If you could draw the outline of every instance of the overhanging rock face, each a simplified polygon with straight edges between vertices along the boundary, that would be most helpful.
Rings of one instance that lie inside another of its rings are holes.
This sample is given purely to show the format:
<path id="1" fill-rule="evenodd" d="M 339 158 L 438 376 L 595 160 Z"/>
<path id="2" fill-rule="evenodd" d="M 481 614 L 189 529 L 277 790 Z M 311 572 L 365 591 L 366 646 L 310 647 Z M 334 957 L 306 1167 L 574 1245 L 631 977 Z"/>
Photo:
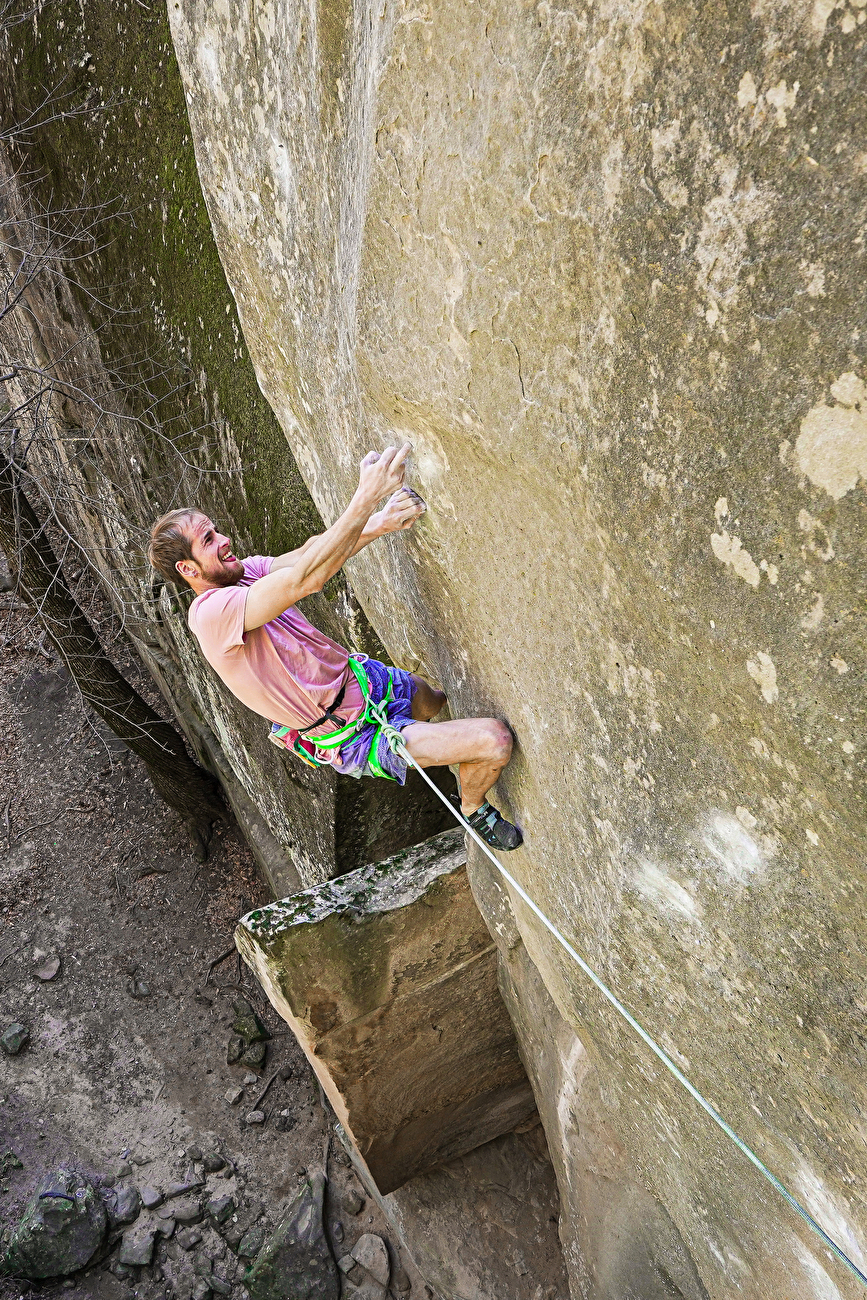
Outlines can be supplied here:
<path id="1" fill-rule="evenodd" d="M 454 717 L 493 714 L 509 721 L 519 744 L 496 794 L 525 830 L 525 847 L 511 858 L 519 882 L 743 1137 L 865 1267 L 864 1039 L 867 1034 L 867 929 L 864 917 L 864 576 L 867 571 L 867 362 L 863 132 L 865 9 L 821 0 L 708 3 L 408 3 L 172 0 L 169 12 L 209 214 L 257 374 L 324 519 L 334 520 L 353 492 L 364 452 L 410 438 L 414 481 L 429 507 L 415 529 L 367 548 L 348 564 L 354 591 L 394 661 L 443 685 Z M 712 1300 L 854 1297 L 856 1284 L 659 1068 L 533 915 L 515 901 L 509 949 L 488 901 L 490 869 L 480 862 L 473 889 L 522 999 L 538 1013 L 514 1022 L 535 1083 L 564 1203 L 582 1238 L 567 1257 L 575 1300 L 647 1299 L 645 1260 L 661 1258 L 670 1220 Z M 570 1113 L 576 1088 L 574 1053 L 586 1052 L 599 1088 L 581 1087 L 578 1129 L 611 1133 L 619 1188 L 640 1186 L 669 1217 L 618 1215 L 607 1178 L 585 1178 Z M 628 1269 L 610 1288 L 588 1270 L 615 1221 Z M 558 1053 L 555 1068 L 536 1068 L 540 1050 Z M 654 1222 L 660 1248 L 643 1249 Z"/>
<path id="2" fill-rule="evenodd" d="M 238 947 L 259 978 L 274 1006 L 295 1032 L 340 1119 L 383 1193 L 512 1129 L 534 1113 L 534 1101 L 497 984 L 496 951 L 469 889 L 462 833 L 451 830 L 376 865 L 371 865 L 246 915 L 235 932 Z"/>

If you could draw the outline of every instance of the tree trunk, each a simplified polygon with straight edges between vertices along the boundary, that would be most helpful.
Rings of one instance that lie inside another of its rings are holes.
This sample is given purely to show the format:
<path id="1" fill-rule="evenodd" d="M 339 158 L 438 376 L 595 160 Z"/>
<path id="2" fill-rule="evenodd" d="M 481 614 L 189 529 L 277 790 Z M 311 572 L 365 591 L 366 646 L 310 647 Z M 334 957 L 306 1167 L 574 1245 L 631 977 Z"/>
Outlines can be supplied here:
<path id="1" fill-rule="evenodd" d="M 85 699 L 109 727 L 144 762 L 157 793 L 189 821 L 202 850 L 207 841 L 206 829 L 214 819 L 226 817 L 217 781 L 190 758 L 179 734 L 146 703 L 107 657 L 91 625 L 69 589 L 45 531 L 17 483 L 13 466 L 8 461 L 0 462 L 0 542 L 17 574 L 19 594 L 32 608 Z"/>

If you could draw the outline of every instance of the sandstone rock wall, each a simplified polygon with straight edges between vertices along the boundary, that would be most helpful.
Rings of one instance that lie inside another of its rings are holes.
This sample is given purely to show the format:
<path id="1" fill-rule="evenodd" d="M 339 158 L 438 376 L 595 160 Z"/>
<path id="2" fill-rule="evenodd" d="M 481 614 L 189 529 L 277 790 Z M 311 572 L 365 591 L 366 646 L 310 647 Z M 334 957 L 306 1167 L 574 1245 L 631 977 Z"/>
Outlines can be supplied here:
<path id="1" fill-rule="evenodd" d="M 259 391 L 212 236 L 196 171 L 183 94 L 164 13 L 129 0 L 60 1 L 24 24 L 0 20 L 0 202 L 4 271 L 16 245 L 43 248 L 47 211 L 71 260 L 62 275 L 49 268 L 30 283 L 20 309 L 3 319 L 0 356 L 42 367 L 86 400 L 59 398 L 47 406 L 45 427 L 34 443 L 31 469 L 59 510 L 70 541 L 69 570 L 91 565 L 202 763 L 216 771 L 278 896 L 385 856 L 442 829 L 449 821 L 438 802 L 413 781 L 404 792 L 381 784 L 337 782 L 329 772 L 312 773 L 267 742 L 267 723 L 237 704 L 206 665 L 184 621 L 189 599 L 157 584 L 144 556 L 150 524 L 162 511 L 196 502 L 233 535 L 240 554 L 278 554 L 300 544 L 323 525 L 273 413 Z M 305 605 L 308 615 L 331 636 L 362 651 L 385 654 L 345 581 L 339 579 Z M 93 239 L 69 234 L 93 226 Z"/>
<path id="2" fill-rule="evenodd" d="M 512 722 L 519 747 L 500 794 L 526 830 L 514 867 L 531 893 L 705 1092 L 863 1267 L 865 1253 L 864 1156 L 863 691 L 865 368 L 864 8 L 828 0 L 757 0 L 751 5 L 413 2 L 170 0 L 169 9 L 208 210 L 258 378 L 322 515 L 333 520 L 352 489 L 357 459 L 371 445 L 411 437 L 415 482 L 431 509 L 414 535 L 388 541 L 351 562 L 351 584 L 396 663 L 423 670 L 447 689 L 454 712 L 492 712 Z M 502 951 L 503 977 L 569 1210 L 575 1296 L 856 1296 L 858 1287 L 675 1087 L 520 906 L 510 906 L 479 862 L 473 886 Z"/>

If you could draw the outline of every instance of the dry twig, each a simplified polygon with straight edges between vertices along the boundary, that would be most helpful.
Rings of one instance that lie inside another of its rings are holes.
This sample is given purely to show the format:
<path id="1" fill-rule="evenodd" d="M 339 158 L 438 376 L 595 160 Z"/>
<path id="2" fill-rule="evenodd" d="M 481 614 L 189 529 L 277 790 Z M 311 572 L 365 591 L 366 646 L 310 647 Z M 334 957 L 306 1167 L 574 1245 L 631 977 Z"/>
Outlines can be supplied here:
<path id="1" fill-rule="evenodd" d="M 208 965 L 205 983 L 207 985 L 210 979 L 211 974 L 215 967 L 220 964 L 237 951 L 234 945 L 213 959 Z"/>

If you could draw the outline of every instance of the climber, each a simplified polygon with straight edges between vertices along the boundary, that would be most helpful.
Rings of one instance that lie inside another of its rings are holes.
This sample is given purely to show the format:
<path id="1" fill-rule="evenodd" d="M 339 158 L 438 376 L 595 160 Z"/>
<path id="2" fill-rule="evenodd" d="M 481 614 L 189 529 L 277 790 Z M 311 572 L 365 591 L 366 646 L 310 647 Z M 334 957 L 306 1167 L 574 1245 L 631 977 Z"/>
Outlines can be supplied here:
<path id="1" fill-rule="evenodd" d="M 403 481 L 409 444 L 368 453 L 361 462 L 359 484 L 347 509 L 329 529 L 282 556 L 236 559 L 230 542 L 202 512 L 194 508 L 175 509 L 153 524 L 149 550 L 150 562 L 168 582 L 185 581 L 196 594 L 187 618 L 203 654 L 230 691 L 248 707 L 271 722 L 271 738 L 314 766 L 330 765 L 349 777 L 379 776 L 405 783 L 407 761 L 391 749 L 381 723 L 396 731 L 419 767 L 458 764 L 461 812 L 489 847 L 505 852 L 521 845 L 523 835 L 484 798 L 510 759 L 513 736 L 503 722 L 492 718 L 460 719 L 431 723 L 447 701 L 444 693 L 417 676 L 344 649 L 313 627 L 295 606 L 299 600 L 320 590 L 345 562 L 377 537 L 411 527 L 427 507 Z M 373 510 L 384 497 L 389 498 L 381 511 Z"/>

